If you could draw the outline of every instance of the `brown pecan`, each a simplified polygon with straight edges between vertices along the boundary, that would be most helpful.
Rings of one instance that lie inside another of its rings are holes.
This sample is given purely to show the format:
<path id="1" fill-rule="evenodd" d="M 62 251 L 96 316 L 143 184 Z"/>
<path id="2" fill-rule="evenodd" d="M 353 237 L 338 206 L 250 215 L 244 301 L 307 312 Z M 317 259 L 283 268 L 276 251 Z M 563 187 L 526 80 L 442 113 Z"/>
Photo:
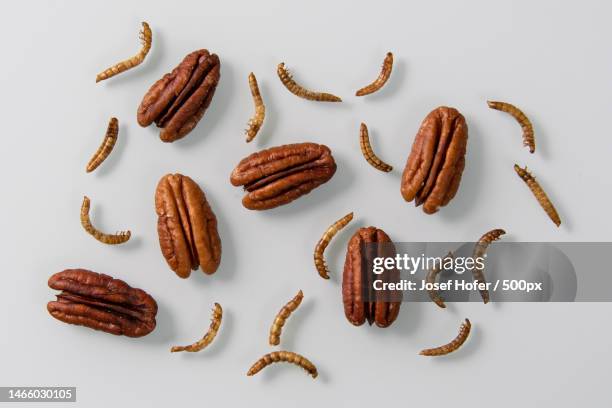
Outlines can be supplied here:
<path id="1" fill-rule="evenodd" d="M 183 137 L 191 131 L 203 116 L 211 101 L 220 78 L 220 60 L 216 54 L 210 54 L 205 48 L 188 54 L 180 64 L 170 73 L 164 75 L 161 79 L 154 83 L 145 95 L 138 109 L 137 116 L 138 123 L 145 128 L 154 122 L 161 130 L 160 139 L 165 142 L 172 142 Z"/>
<path id="2" fill-rule="evenodd" d="M 342 291 L 345 314 L 350 323 L 359 327 L 367 320 L 370 325 L 374 323 L 381 328 L 387 327 L 393 323 L 399 314 L 402 297 L 402 292 L 398 290 L 387 290 L 375 291 L 373 285 L 374 279 L 380 279 L 384 282 L 397 282 L 399 278 L 398 269 L 388 270 L 379 275 L 374 274 L 372 269 L 374 257 L 395 257 L 395 248 L 388 235 L 383 231 L 375 227 L 359 228 L 350 240 L 348 244 L 343 274 Z"/>
<path id="3" fill-rule="evenodd" d="M 289 203 L 307 193 L 330 179 L 336 171 L 336 164 L 330 150 L 327 146 L 313 143 L 299 143 L 279 146 L 256 152 L 241 160 L 231 174 L 230 181 L 235 186 L 243 186 L 247 192 L 242 201 L 244 207 L 253 210 L 265 210 Z"/>
<path id="4" fill-rule="evenodd" d="M 198 185 L 189 177 L 179 174 L 168 174 L 161 178 L 157 186 L 155 197 L 155 206 L 158 217 L 158 228 L 159 241 L 162 253 L 171 269 L 181 278 L 188 278 L 192 270 L 196 270 L 200 266 L 205 273 L 212 274 L 217 270 L 221 259 L 221 243 L 217 228 L 217 219 L 207 201 L 204 193 Z"/>
<path id="5" fill-rule="evenodd" d="M 447 205 L 457 192 L 465 164 L 468 130 L 464 117 L 456 109 L 447 107 L 438 107 L 426 116 L 416 136 L 402 176 L 401 189 L 402 195 L 406 201 L 415 200 L 415 206 L 423 205 L 423 211 L 428 214 L 432 214 L 438 211 L 439 207 Z"/>
<path id="6" fill-rule="evenodd" d="M 121 280 L 102 274 L 83 269 L 68 269 L 50 276 L 48 283 L 49 287 L 61 291 L 56 301 L 52 301 L 47 304 L 47 309 L 53 317 L 66 323 L 84 326 L 116 335 L 125 335 L 131 337 L 142 337 L 154 330 L 156 323 L 157 303 L 151 296 L 141 289 L 133 288 Z"/>

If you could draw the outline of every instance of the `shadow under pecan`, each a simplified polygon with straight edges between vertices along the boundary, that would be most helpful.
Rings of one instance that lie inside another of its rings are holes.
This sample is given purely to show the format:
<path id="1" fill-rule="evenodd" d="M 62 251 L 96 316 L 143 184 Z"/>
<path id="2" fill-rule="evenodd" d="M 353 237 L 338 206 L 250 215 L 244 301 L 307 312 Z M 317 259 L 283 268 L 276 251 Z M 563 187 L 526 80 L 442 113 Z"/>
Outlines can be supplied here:
<path id="1" fill-rule="evenodd" d="M 137 111 L 137 120 L 141 126 L 146 127 L 154 122 L 160 129 L 160 139 L 165 142 L 172 142 L 185 136 L 194 128 L 203 116 L 211 102 L 220 78 L 220 60 L 216 54 L 210 54 L 205 48 L 188 54 L 180 64 L 170 73 L 164 75 L 161 79 L 154 83 L 145 95 Z"/>
<path id="2" fill-rule="evenodd" d="M 242 201 L 244 207 L 253 210 L 262 210 L 274 208 L 291 202 L 331 179 L 336 170 L 336 164 L 330 150 L 327 146 L 313 143 L 299 143 L 279 146 L 256 152 L 241 160 L 231 174 L 230 180 L 233 186 L 243 186 L 247 193 Z"/>
<path id="3" fill-rule="evenodd" d="M 407 201 L 414 200 L 416 206 L 423 204 L 423 211 L 428 214 L 432 214 L 438 211 L 439 207 L 447 205 L 457 192 L 465 165 L 465 158 L 468 135 L 468 128 L 464 117 L 456 109 L 442 106 L 437 108 L 428 114 L 422 123 L 416 136 L 402 176 L 401 191 L 403 198 Z"/>
<path id="4" fill-rule="evenodd" d="M 190 276 L 192 270 L 196 270 L 199 266 L 207 274 L 212 274 L 217 270 L 221 259 L 221 242 L 217 228 L 217 219 L 207 201 L 204 193 L 197 184 L 189 177 L 179 174 L 168 174 L 161 178 L 157 186 L 155 197 L 155 206 L 158 217 L 158 236 L 161 250 L 170 268 L 181 278 L 186 278 Z"/>
<path id="5" fill-rule="evenodd" d="M 84 326 L 116 335 L 125 335 L 129 337 L 139 337 L 144 336 L 153 331 L 156 325 L 157 304 L 153 298 L 143 290 L 130 287 L 127 283 L 121 280 L 102 274 L 83 269 L 68 269 L 50 276 L 48 283 L 49 287 L 61 291 L 56 300 L 48 303 L 47 308 L 50 314 L 55 318 L 66 323 Z"/>
<path id="6" fill-rule="evenodd" d="M 399 281 L 399 273 L 398 269 L 388 270 L 379 275 L 374 274 L 372 269 L 374 257 L 395 257 L 395 248 L 388 235 L 383 231 L 375 227 L 359 228 L 349 241 L 345 261 L 342 284 L 342 293 L 345 315 L 351 324 L 361 326 L 366 320 L 371 326 L 373 322 L 379 327 L 384 328 L 390 326 L 396 319 L 400 310 L 403 293 L 398 290 L 384 290 L 374 291 L 373 284 L 375 278 L 387 283 Z"/>

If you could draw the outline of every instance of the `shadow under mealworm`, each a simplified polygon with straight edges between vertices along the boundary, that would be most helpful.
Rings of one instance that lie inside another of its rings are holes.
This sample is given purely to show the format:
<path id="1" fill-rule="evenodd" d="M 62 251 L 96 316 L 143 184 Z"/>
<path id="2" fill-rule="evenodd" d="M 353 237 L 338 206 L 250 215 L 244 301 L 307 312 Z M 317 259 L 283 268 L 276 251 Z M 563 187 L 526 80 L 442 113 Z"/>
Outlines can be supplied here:
<path id="1" fill-rule="evenodd" d="M 262 96 L 266 111 L 263 125 L 260 130 L 254 141 L 250 142 L 256 144 L 257 148 L 263 148 L 270 140 L 275 133 L 278 125 L 278 114 L 281 110 L 277 106 L 275 99 L 267 81 L 258 82 L 260 88 L 260 92 Z"/>
<path id="2" fill-rule="evenodd" d="M 567 218 L 565 214 L 563 202 L 557 197 L 555 188 L 558 188 L 564 186 L 564 184 L 551 185 L 545 179 L 543 182 L 538 178 L 535 179 L 540 183 L 542 188 L 557 211 L 558 212 L 561 223 L 559 227 L 555 225 L 535 198 L 531 192 L 528 193 L 532 195 L 532 197 L 530 197 L 539 208 L 542 214 L 542 216 L 546 218 L 551 227 L 556 229 L 563 228 L 570 232 L 572 231 L 571 219 Z"/>
<path id="3" fill-rule="evenodd" d="M 446 355 L 440 356 L 419 356 L 421 357 L 434 360 L 434 364 L 449 364 L 452 362 L 458 362 L 470 358 L 481 349 L 482 339 L 482 332 L 476 324 L 471 320 L 472 327 L 468 338 L 464 344 L 457 350 Z M 460 326 L 457 324 L 456 331 L 448 334 L 450 337 L 446 340 L 440 340 L 439 346 L 449 341 L 456 336 Z M 423 347 L 423 348 L 438 347 L 435 345 Z"/>
<path id="4" fill-rule="evenodd" d="M 208 108 L 200 120 L 192 131 L 184 137 L 172 143 L 180 149 L 189 150 L 193 148 L 204 140 L 213 136 L 215 127 L 220 124 L 224 114 L 228 111 L 235 91 L 235 74 L 231 65 L 222 62 L 219 82 L 214 95 Z"/>
<path id="5" fill-rule="evenodd" d="M 303 320 L 307 318 L 309 314 L 311 314 L 315 303 L 311 300 L 306 299 L 307 293 L 301 306 L 293 312 L 291 316 L 287 319 L 280 338 L 280 349 L 289 350 L 295 349 L 295 342 L 298 337 L 297 329 L 303 325 Z"/>
<path id="6" fill-rule="evenodd" d="M 104 177 L 108 173 L 113 171 L 120 161 L 120 160 L 127 148 L 126 145 L 128 143 L 128 136 L 129 132 L 126 125 L 118 117 L 119 127 L 118 136 L 114 147 L 109 155 L 99 166 L 99 167 L 92 172 L 94 177 Z M 99 142 L 100 144 L 105 135 L 99 134 L 100 139 Z M 94 154 L 96 150 L 92 150 L 91 155 Z"/>
<path id="7" fill-rule="evenodd" d="M 285 362 L 279 362 L 271 364 L 260 371 L 256 376 L 262 377 L 262 381 L 268 383 L 283 375 L 285 370 L 295 370 L 297 374 L 304 376 L 304 381 L 321 381 L 325 383 L 329 383 L 329 378 L 320 368 L 317 361 L 312 360 L 309 356 L 301 354 L 309 360 L 316 366 L 318 375 L 316 379 L 314 379 L 302 368 L 293 364 Z"/>
<path id="8" fill-rule="evenodd" d="M 548 145 L 547 141 L 549 140 L 546 136 L 546 132 L 544 132 L 542 127 L 538 123 L 538 118 L 536 117 L 528 116 L 532 124 L 534 130 L 534 134 L 536 150 L 533 154 L 542 157 L 545 161 L 548 157 Z M 522 147 L 526 151 L 526 155 L 533 156 L 528 151 L 528 147 Z M 519 130 L 521 139 L 520 140 L 522 144 L 522 130 L 519 125 Z"/>
<path id="9" fill-rule="evenodd" d="M 400 90 L 406 78 L 407 65 L 403 59 L 398 59 L 394 54 L 394 62 L 392 72 L 386 84 L 379 90 L 371 94 L 356 98 L 362 98 L 374 102 L 395 96 Z M 380 71 L 375 74 L 378 75 Z"/>
<path id="10" fill-rule="evenodd" d="M 338 232 L 336 236 L 332 239 L 324 252 L 324 257 L 327 263 L 329 271 L 329 283 L 333 283 L 335 285 L 341 285 L 344 267 L 345 256 L 347 248 L 347 244 L 349 240 L 359 227 L 357 220 L 353 219 L 354 220 L 344 228 Z M 314 276 L 322 280 L 318 274 L 313 262 L 312 267 Z M 322 228 L 321 235 L 325 231 L 325 227 Z"/>
<path id="11" fill-rule="evenodd" d="M 461 219 L 473 209 L 474 205 L 479 199 L 479 195 L 482 191 L 483 174 L 485 174 L 486 170 L 484 159 L 485 157 L 480 141 L 483 137 L 478 128 L 470 122 L 470 131 L 467 148 L 466 160 L 466 164 L 456 196 L 444 207 L 440 207 L 439 212 L 441 217 L 447 221 Z"/>
<path id="12" fill-rule="evenodd" d="M 117 86 L 123 86 L 125 81 L 133 81 L 135 78 L 144 77 L 156 72 L 162 60 L 164 48 L 163 35 L 162 37 L 153 25 L 152 27 L 153 37 L 151 49 L 141 64 L 106 80 L 102 81 L 102 84 L 110 88 Z M 141 41 L 136 37 L 134 40 L 134 49 L 131 55 L 118 56 L 116 61 L 109 63 L 106 67 L 99 69 L 99 72 L 125 59 L 130 58 L 140 50 L 140 47 L 137 48 L 137 44 L 136 40 Z M 97 84 L 99 87 L 100 83 Z"/>
<path id="13" fill-rule="evenodd" d="M 400 176 L 401 178 L 401 173 L 396 165 L 390 162 L 380 155 L 379 155 L 377 147 L 378 143 L 377 142 L 378 133 L 375 127 L 368 126 L 369 140 L 373 151 L 376 156 L 382 161 L 391 166 L 392 166 L 392 170 L 388 172 L 383 172 L 375 168 L 362 157 L 362 161 L 365 161 L 368 167 L 373 171 L 377 173 L 381 176 L 387 175 Z"/>
<path id="14" fill-rule="evenodd" d="M 142 247 L 143 240 L 141 236 L 135 236 L 134 231 L 131 231 L 132 233 L 129 240 L 126 242 L 122 244 L 114 245 L 120 251 L 130 251 L 135 250 L 141 247 Z"/>
<path id="15" fill-rule="evenodd" d="M 216 357 L 224 351 L 227 347 L 229 342 L 232 337 L 232 333 L 234 329 L 233 313 L 222 305 L 223 309 L 223 313 L 221 325 L 217 334 L 212 343 L 202 350 L 195 352 L 176 352 L 171 354 L 183 354 L 182 358 L 194 358 L 211 359 Z M 191 325 L 194 331 L 192 340 L 186 338 L 181 345 L 191 344 L 201 339 L 209 329 L 209 326 L 211 314 L 211 310 L 204 310 L 202 314 L 201 326 L 200 328 L 196 323 Z"/>
<path id="16" fill-rule="evenodd" d="M 135 232 L 129 226 L 111 229 L 103 227 L 105 224 L 103 221 L 104 218 L 103 213 L 104 212 L 103 207 L 92 203 L 89 215 L 90 215 L 90 220 L 93 226 L 104 233 L 109 234 L 114 234 L 120 231 L 130 230 L 131 234 L 130 239 L 126 242 L 114 245 L 110 245 L 99 243 L 102 245 L 113 247 L 119 251 L 126 250 L 133 250 L 142 246 L 142 237 L 135 235 Z M 82 227 L 81 228 L 86 235 L 90 235 Z M 90 238 L 97 241 L 92 235 Z"/>

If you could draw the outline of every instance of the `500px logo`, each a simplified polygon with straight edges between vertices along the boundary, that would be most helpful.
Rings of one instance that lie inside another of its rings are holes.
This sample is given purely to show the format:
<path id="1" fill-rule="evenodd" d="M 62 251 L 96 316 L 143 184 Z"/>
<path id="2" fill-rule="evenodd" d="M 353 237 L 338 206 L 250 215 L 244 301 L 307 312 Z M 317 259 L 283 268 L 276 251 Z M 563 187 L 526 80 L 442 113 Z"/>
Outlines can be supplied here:
<path id="1" fill-rule="evenodd" d="M 418 257 L 413 257 L 406 254 L 398 254 L 393 257 L 374 257 L 372 265 L 372 273 L 379 275 L 386 271 L 395 270 L 406 271 L 413 275 L 420 270 L 440 269 L 451 270 L 458 274 L 462 274 L 466 271 L 476 268 L 480 269 L 484 269 L 484 263 L 485 259 L 482 257 L 427 257 L 423 254 Z"/>

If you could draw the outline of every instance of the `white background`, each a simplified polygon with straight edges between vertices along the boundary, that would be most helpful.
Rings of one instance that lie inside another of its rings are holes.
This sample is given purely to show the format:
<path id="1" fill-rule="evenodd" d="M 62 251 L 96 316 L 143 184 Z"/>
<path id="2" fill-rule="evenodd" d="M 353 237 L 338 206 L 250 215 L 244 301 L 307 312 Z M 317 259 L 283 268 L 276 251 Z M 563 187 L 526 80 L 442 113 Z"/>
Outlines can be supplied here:
<path id="1" fill-rule="evenodd" d="M 405 303 L 396 324 L 387 329 L 351 326 L 344 317 L 339 286 L 346 242 L 358 226 L 376 225 L 397 241 L 474 240 L 491 227 L 504 227 L 513 241 L 591 241 L 609 238 L 611 69 L 609 5 L 606 1 L 462 1 L 398 2 L 330 1 L 198 2 L 22 2 L 3 6 L 0 15 L 2 140 L 2 278 L 0 356 L 0 386 L 77 385 L 79 406 L 221 406 L 240 403 L 255 406 L 348 406 L 491 405 L 502 407 L 543 404 L 549 406 L 605 405 L 611 357 L 610 304 L 454 304 L 445 312 L 428 303 Z M 53 273 L 69 267 L 84 267 L 120 278 L 151 293 L 159 303 L 158 328 L 147 337 L 133 340 L 64 324 L 48 316 L 45 303 L 55 297 L 46 280 Z M 223 247 L 222 265 L 213 277 L 197 272 L 184 281 L 169 270 L 158 248 L 153 197 L 157 180 L 170 171 L 192 176 L 203 188 L 218 218 Z M 458 107 L 469 124 L 467 164 L 457 197 L 437 214 L 430 217 L 400 197 L 399 180 L 416 131 L 425 114 L 440 104 Z M 241 157 L 262 148 L 303 140 L 323 143 L 331 147 L 339 169 L 331 181 L 293 204 L 265 212 L 250 212 L 241 206 L 242 190 L 229 185 L 229 174 Z M 136 108 L 149 86 L 197 48 L 207 48 L 221 56 L 223 75 L 210 109 L 192 133 L 172 145 L 160 142 L 156 127 L 142 129 L 136 123 Z M 252 362 L 272 349 L 267 345 L 268 328 L 276 312 L 301 287 L 306 300 L 286 326 L 281 346 L 307 355 L 320 369 L 315 382 L 294 366 L 278 365 L 251 378 L 244 375 Z M 153 27 L 153 48 L 142 66 L 102 83 L 94 83 L 96 73 L 139 50 L 137 34 L 143 19 Z M 312 264 L 312 249 L 327 225 L 351 210 L 357 217 L 327 249 L 332 280 L 320 280 Z M 274 70 L 283 60 L 305 86 L 337 93 L 346 101 L 340 104 L 314 103 L 292 96 L 280 83 Z M 556 205 L 564 224 L 556 229 L 512 170 L 514 162 L 530 166 Z M 81 229 L 78 214 L 84 193 L 92 199 L 92 222 L 105 232 L 131 228 L 134 237 L 125 245 L 113 247 L 98 243 Z M 507 100 L 520 106 L 534 122 L 538 149 L 533 156 L 522 145 L 520 128 L 509 115 L 487 109 L 486 99 Z M 169 347 L 194 341 L 207 329 L 211 306 L 217 300 L 225 310 L 221 332 L 211 348 L 197 354 L 170 354 Z M 256 73 L 267 108 L 266 124 L 254 143 L 245 144 L 243 130 L 253 110 L 246 76 Z M 419 357 L 420 348 L 441 344 L 453 337 L 464 316 L 473 320 L 473 334 L 462 350 L 443 359 Z M 99 144 L 111 115 L 120 119 L 120 136 L 113 154 L 95 173 L 86 175 L 84 167 Z M 396 168 L 389 175 L 372 169 L 359 154 L 358 129 L 362 120 L 369 124 L 374 151 Z M 382 92 L 363 98 L 353 97 L 354 91 L 375 78 L 386 51 L 395 52 L 393 75 Z"/>

